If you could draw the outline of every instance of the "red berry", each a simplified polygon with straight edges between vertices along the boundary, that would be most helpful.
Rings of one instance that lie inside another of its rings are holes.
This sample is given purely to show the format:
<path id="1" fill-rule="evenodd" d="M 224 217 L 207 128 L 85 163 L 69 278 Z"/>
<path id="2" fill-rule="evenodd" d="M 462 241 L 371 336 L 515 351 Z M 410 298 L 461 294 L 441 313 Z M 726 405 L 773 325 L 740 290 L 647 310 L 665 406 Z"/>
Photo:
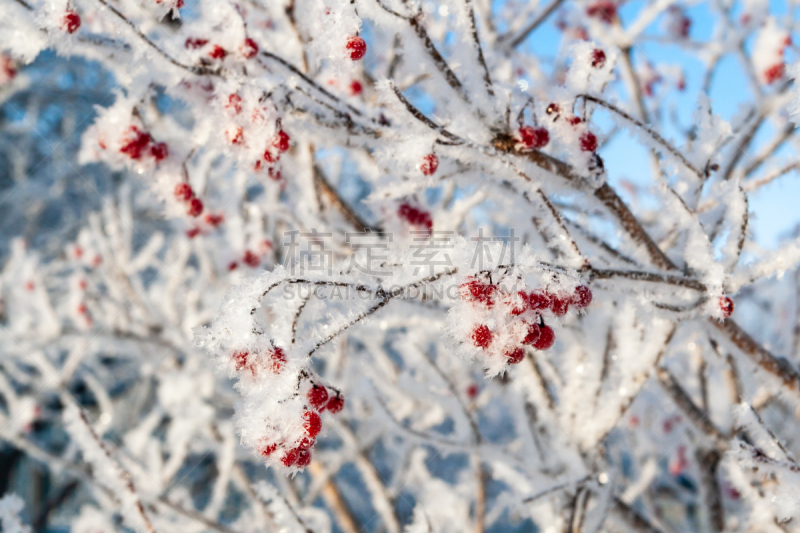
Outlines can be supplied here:
<path id="1" fill-rule="evenodd" d="M 770 67 L 764 72 L 764 76 L 766 84 L 771 84 L 776 81 L 780 79 L 784 76 L 785 72 L 785 63 L 780 63 Z"/>
<path id="2" fill-rule="evenodd" d="M 235 370 L 238 371 L 248 367 L 248 360 L 249 352 L 245 350 L 241 350 L 233 353 L 232 358 L 235 366 Z"/>
<path id="3" fill-rule="evenodd" d="M 10 56 L 4 54 L 0 54 L 0 72 L 5 75 L 6 81 L 11 80 L 15 78 L 17 74 L 17 69 L 15 65 Z"/>
<path id="4" fill-rule="evenodd" d="M 272 444 L 265 444 L 260 446 L 257 451 L 261 456 L 267 457 L 277 450 L 278 445 L 274 443 Z"/>
<path id="5" fill-rule="evenodd" d="M 232 271 L 237 269 L 238 267 L 238 263 L 235 261 L 231 261 L 228 265 L 228 271 Z"/>
<path id="6" fill-rule="evenodd" d="M 192 49 L 198 49 L 204 47 L 208 43 L 207 39 L 188 37 L 185 42 L 185 47 Z"/>
<path id="7" fill-rule="evenodd" d="M 306 449 L 300 449 L 298 453 L 298 457 L 296 465 L 299 467 L 304 467 L 309 465 L 312 459 L 312 455 L 310 451 Z"/>
<path id="8" fill-rule="evenodd" d="M 538 290 L 532 291 L 529 295 L 529 305 L 530 309 L 535 310 L 540 310 L 549 308 L 551 303 L 552 297 L 547 291 Z"/>
<path id="9" fill-rule="evenodd" d="M 350 51 L 350 56 L 351 60 L 360 60 L 366 55 L 367 45 L 363 38 L 358 36 L 354 36 L 349 38 L 345 48 Z"/>
<path id="10" fill-rule="evenodd" d="M 546 113 L 549 115 L 556 114 L 560 113 L 560 108 L 558 104 L 554 103 L 550 103 L 546 109 Z"/>
<path id="11" fill-rule="evenodd" d="M 588 16 L 597 18 L 607 24 L 611 24 L 617 16 L 617 6 L 613 1 L 607 0 L 600 0 L 590 5 L 587 9 L 587 14 Z"/>
<path id="12" fill-rule="evenodd" d="M 518 293 L 510 298 L 510 309 L 509 313 L 514 316 L 522 315 L 528 308 L 529 303 L 528 300 L 528 294 L 523 291 L 518 291 Z"/>
<path id="13" fill-rule="evenodd" d="M 235 114 L 241 113 L 242 106 L 241 105 L 242 99 L 239 95 L 234 93 L 235 94 L 230 94 L 228 98 L 228 103 L 224 106 L 227 108 L 232 109 Z"/>
<path id="14" fill-rule="evenodd" d="M 316 439 L 307 437 L 303 437 L 297 444 L 296 448 L 300 450 L 305 449 L 307 450 L 311 448 L 315 443 Z"/>
<path id="15" fill-rule="evenodd" d="M 541 127 L 535 128 L 528 126 L 524 126 L 519 129 L 518 133 L 521 144 L 523 144 L 525 148 L 534 148 L 539 149 L 545 147 L 549 142 L 549 133 L 547 129 Z"/>
<path id="16" fill-rule="evenodd" d="M 242 55 L 247 59 L 253 58 L 258 53 L 259 49 L 258 45 L 253 39 L 249 38 L 245 38 L 244 42 L 240 48 Z"/>
<path id="17" fill-rule="evenodd" d="M 557 316 L 561 316 L 565 315 L 568 311 L 570 302 L 570 299 L 566 297 L 554 296 L 551 301 L 551 309 L 553 313 Z"/>
<path id="18" fill-rule="evenodd" d="M 188 216 L 197 217 L 202 213 L 204 208 L 203 203 L 200 199 L 196 198 L 192 198 L 189 202 L 189 206 L 187 212 Z"/>
<path id="19" fill-rule="evenodd" d="M 196 227 L 186 231 L 186 234 L 189 239 L 193 239 L 198 236 L 201 232 L 200 228 Z"/>
<path id="20" fill-rule="evenodd" d="M 734 304 L 733 300 L 729 297 L 725 296 L 720 298 L 719 303 L 722 312 L 723 318 L 728 318 L 733 315 L 734 309 Z"/>
<path id="21" fill-rule="evenodd" d="M 491 308 L 494 304 L 494 295 L 496 294 L 497 288 L 495 285 L 485 284 L 473 278 L 459 286 L 461 298 L 470 301 L 477 301 L 482 303 Z"/>
<path id="22" fill-rule="evenodd" d="M 532 345 L 535 348 L 541 350 L 546 350 L 553 346 L 555 340 L 555 336 L 553 331 L 551 327 L 545 325 L 540 327 L 540 334 L 538 338 Z"/>
<path id="23" fill-rule="evenodd" d="M 230 127 L 226 132 L 226 136 L 230 144 L 239 145 L 243 144 L 244 140 L 243 135 L 243 128 L 239 126 L 234 127 Z"/>
<path id="24" fill-rule="evenodd" d="M 534 323 L 535 324 L 528 324 L 528 330 L 526 335 L 522 342 L 526 345 L 534 345 L 538 340 L 541 335 L 541 329 L 539 325 Z"/>
<path id="25" fill-rule="evenodd" d="M 438 157 L 434 154 L 428 154 L 423 157 L 423 161 L 420 165 L 420 169 L 423 174 L 427 176 L 433 175 L 436 171 L 438 167 L 439 163 Z"/>
<path id="26" fill-rule="evenodd" d="M 362 84 L 357 80 L 353 80 L 350 84 L 350 92 L 352 96 L 357 96 L 361 94 L 363 89 Z"/>
<path id="27" fill-rule="evenodd" d="M 66 11 L 62 19 L 62 29 L 68 33 L 71 34 L 78 30 L 81 24 L 81 19 L 77 12 L 73 11 Z"/>
<path id="28" fill-rule="evenodd" d="M 288 467 L 292 466 L 298 462 L 299 456 L 299 450 L 293 449 L 287 451 L 281 461 L 284 466 Z"/>
<path id="29" fill-rule="evenodd" d="M 315 412 L 311 411 L 305 411 L 302 416 L 304 421 L 303 426 L 305 430 L 309 437 L 314 438 L 320 433 L 322 425 L 321 419 L 319 415 Z"/>
<path id="30" fill-rule="evenodd" d="M 467 387 L 466 392 L 467 396 L 471 399 L 475 399 L 478 396 L 479 392 L 479 388 L 477 384 L 472 383 Z"/>
<path id="31" fill-rule="evenodd" d="M 271 152 L 269 148 L 267 148 L 263 154 L 263 158 L 269 163 L 273 163 L 277 160 L 276 158 Z"/>
<path id="32" fill-rule="evenodd" d="M 329 396 L 327 390 L 324 386 L 321 386 L 314 384 L 307 394 L 307 397 L 311 406 L 315 409 L 320 410 L 324 409 L 328 401 Z"/>
<path id="33" fill-rule="evenodd" d="M 606 59 L 606 55 L 604 51 L 599 49 L 594 49 L 592 53 L 592 67 L 597 68 L 601 68 L 605 65 Z"/>
<path id="34" fill-rule="evenodd" d="M 508 363 L 513 365 L 520 363 L 524 359 L 525 353 L 524 349 L 520 347 L 515 348 L 505 352 L 505 355 L 508 361 Z"/>
<path id="35" fill-rule="evenodd" d="M 187 201 L 191 200 L 194 196 L 194 192 L 191 186 L 187 183 L 180 183 L 175 186 L 174 194 L 177 199 L 183 201 Z"/>
<path id="36" fill-rule="evenodd" d="M 153 145 L 150 150 L 151 154 L 157 161 L 161 161 L 168 157 L 169 152 L 167 143 L 160 142 Z"/>
<path id="37" fill-rule="evenodd" d="M 584 285 L 582 285 L 575 288 L 574 294 L 571 302 L 579 308 L 585 308 L 592 302 L 593 296 L 591 289 Z"/>
<path id="38" fill-rule="evenodd" d="M 491 344 L 492 339 L 493 335 L 491 331 L 487 326 L 482 324 L 477 326 L 473 331 L 471 337 L 475 346 L 485 349 Z"/>
<path id="39" fill-rule="evenodd" d="M 140 130 L 135 126 L 130 126 L 130 135 L 120 149 L 120 152 L 127 155 L 132 159 L 136 160 L 140 159 L 143 151 L 149 144 L 151 139 L 149 134 Z"/>
<path id="40" fill-rule="evenodd" d="M 575 126 L 581 123 L 582 121 L 583 120 L 579 117 L 577 116 L 573 116 L 569 118 L 568 117 L 567 121 L 570 125 Z"/>
<path id="41" fill-rule="evenodd" d="M 580 144 L 581 150 L 589 152 L 593 152 L 597 150 L 598 146 L 598 142 L 596 136 L 591 132 L 586 132 L 581 136 L 580 140 Z"/>
<path id="42" fill-rule="evenodd" d="M 213 227 L 217 227 L 224 222 L 224 216 L 222 213 L 218 214 L 214 214 L 208 213 L 205 217 L 206 223 Z"/>
<path id="43" fill-rule="evenodd" d="M 269 362 L 272 372 L 278 374 L 283 368 L 287 360 L 286 354 L 282 348 L 277 347 L 269 353 Z"/>
<path id="44" fill-rule="evenodd" d="M 261 261 L 258 255 L 249 250 L 246 250 L 243 256 L 243 262 L 247 265 L 252 268 L 256 268 L 260 265 Z"/>
<path id="45" fill-rule="evenodd" d="M 280 152 L 285 152 L 289 150 L 290 144 L 290 136 L 282 130 L 278 132 L 273 144 Z"/>
<path id="46" fill-rule="evenodd" d="M 227 51 L 219 45 L 214 45 L 212 49 L 209 53 L 209 56 L 214 59 L 218 59 L 223 60 L 227 55 Z"/>
<path id="47" fill-rule="evenodd" d="M 326 410 L 331 413 L 335 414 L 341 411 L 344 407 L 345 400 L 343 396 L 337 394 L 337 395 L 329 400 L 326 406 Z"/>

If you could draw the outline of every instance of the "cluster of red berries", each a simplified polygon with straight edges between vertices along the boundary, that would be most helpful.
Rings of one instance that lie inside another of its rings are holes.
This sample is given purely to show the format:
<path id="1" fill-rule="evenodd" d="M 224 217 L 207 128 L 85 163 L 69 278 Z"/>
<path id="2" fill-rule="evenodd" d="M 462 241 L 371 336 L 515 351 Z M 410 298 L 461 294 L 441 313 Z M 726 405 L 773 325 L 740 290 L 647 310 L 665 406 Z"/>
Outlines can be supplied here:
<path id="1" fill-rule="evenodd" d="M 600 49 L 594 49 L 592 52 L 592 64 L 591 62 L 592 67 L 598 69 L 602 68 L 605 64 L 606 60 L 606 55 L 604 51 Z"/>
<path id="2" fill-rule="evenodd" d="M 546 350 L 553 346 L 556 337 L 552 329 L 544 323 L 543 313 L 548 310 L 556 316 L 565 316 L 571 304 L 580 309 L 586 307 L 592 302 L 592 293 L 588 286 L 578 286 L 572 294 L 553 293 L 545 290 L 519 291 L 515 294 L 504 294 L 497 285 L 470 278 L 460 286 L 460 294 L 463 300 L 480 304 L 490 309 L 499 301 L 507 307 L 509 317 L 520 317 L 526 328 L 522 344 L 541 350 Z M 477 324 L 470 334 L 471 342 L 477 347 L 487 351 L 493 342 L 495 334 L 486 324 Z M 503 354 L 509 364 L 517 364 L 523 360 L 525 353 L 523 346 L 516 346 L 505 350 Z M 534 320 L 521 318 L 528 310 L 533 312 Z"/>
<path id="3" fill-rule="evenodd" d="M 176 185 L 174 192 L 176 199 L 185 203 L 187 207 L 187 215 L 194 217 L 198 217 L 203 212 L 204 206 L 203 201 L 196 197 L 192 187 L 187 183 L 182 182 Z"/>
<path id="4" fill-rule="evenodd" d="M 433 175 L 438 168 L 439 162 L 438 158 L 435 154 L 431 153 L 424 156 L 422 161 L 420 164 L 420 170 L 424 176 L 428 176 Z"/>
<path id="5" fill-rule="evenodd" d="M 363 38 L 356 36 L 352 36 L 347 40 L 346 48 L 349 52 L 350 59 L 355 61 L 363 59 L 366 54 L 367 49 L 367 45 Z"/>
<path id="6" fill-rule="evenodd" d="M 601 0 L 594 2 L 587 7 L 586 12 L 589 17 L 597 18 L 607 24 L 612 24 L 617 17 L 617 7 L 616 3 L 610 0 Z"/>
<path id="7" fill-rule="evenodd" d="M 287 361 L 287 357 L 285 351 L 279 347 L 273 347 L 272 349 L 263 354 L 257 353 L 252 353 L 247 350 L 240 350 L 233 353 L 231 357 L 234 367 L 236 371 L 248 371 L 254 378 L 264 371 L 268 371 L 274 374 L 279 374 L 284 367 Z"/>
<path id="8" fill-rule="evenodd" d="M 519 149 L 540 149 L 544 147 L 548 144 L 550 139 L 548 130 L 543 127 L 522 126 L 518 131 L 517 136 Z"/>
<path id="9" fill-rule="evenodd" d="M 402 203 L 398 209 L 398 216 L 410 224 L 415 226 L 424 227 L 429 233 L 432 229 L 433 225 L 432 218 L 429 212 L 420 209 L 413 206 L 408 203 Z"/>
<path id="10" fill-rule="evenodd" d="M 62 18 L 61 25 L 62 29 L 68 33 L 71 34 L 78 30 L 81 25 L 81 19 L 77 12 L 69 10 L 64 13 Z"/>
<path id="11" fill-rule="evenodd" d="M 319 413 L 326 410 L 334 414 L 340 412 L 344 407 L 344 398 L 339 391 L 335 391 L 335 395 L 330 395 L 326 387 L 313 383 L 306 396 L 311 409 L 304 411 L 302 415 L 303 423 L 303 428 L 305 435 L 289 445 L 285 443 L 271 443 L 264 440 L 258 447 L 258 453 L 265 457 L 271 456 L 280 448 L 283 452 L 280 462 L 286 467 L 307 467 L 312 458 L 311 451 L 322 428 L 322 421 Z"/>
<path id="12" fill-rule="evenodd" d="M 599 145 L 597 138 L 594 133 L 593 133 L 587 129 L 580 134 L 579 140 L 579 144 L 582 151 L 591 152 L 595 152 Z M 552 103 L 547 106 L 546 113 L 553 117 L 553 122 L 557 121 L 561 116 L 560 106 L 556 103 Z M 572 116 L 566 119 L 569 124 L 576 128 L 584 122 L 580 117 Z"/>
<path id="13" fill-rule="evenodd" d="M 770 66 L 764 71 L 763 76 L 765 83 L 769 85 L 783 78 L 785 74 L 786 68 L 784 61 L 785 48 L 791 45 L 792 41 L 790 36 L 787 36 L 784 41 L 782 47 L 777 52 L 777 58 L 778 62 Z"/>
<path id="14" fill-rule="evenodd" d="M 256 56 L 259 50 L 257 43 L 252 38 L 245 38 L 243 43 L 239 48 L 241 55 L 246 59 L 250 59 Z M 222 60 L 226 58 L 229 52 L 224 47 L 214 43 L 208 53 L 209 57 L 216 60 Z M 184 43 L 185 48 L 190 49 L 200 49 L 204 47 L 209 43 L 209 39 L 190 37 Z"/>
<path id="15" fill-rule="evenodd" d="M 137 126 L 133 125 L 129 129 L 128 134 L 123 141 L 120 152 L 135 160 L 140 160 L 144 154 L 149 154 L 155 161 L 163 161 L 169 154 L 169 150 L 167 144 L 163 142 L 153 142 L 153 138 L 148 132 L 140 130 Z"/>

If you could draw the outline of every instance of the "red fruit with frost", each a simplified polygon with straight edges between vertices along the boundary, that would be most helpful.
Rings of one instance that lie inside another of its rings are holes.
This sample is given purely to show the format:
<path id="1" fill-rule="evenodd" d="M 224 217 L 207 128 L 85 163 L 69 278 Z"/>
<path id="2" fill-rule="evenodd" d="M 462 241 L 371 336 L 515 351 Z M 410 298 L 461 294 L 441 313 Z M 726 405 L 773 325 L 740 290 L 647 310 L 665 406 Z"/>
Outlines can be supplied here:
<path id="1" fill-rule="evenodd" d="M 520 347 L 515 348 L 505 352 L 505 356 L 507 359 L 508 363 L 513 365 L 518 364 L 524 359 L 525 353 L 524 349 Z"/>
<path id="2" fill-rule="evenodd" d="M 194 196 L 194 192 L 191 186 L 187 183 L 180 183 L 175 186 L 174 194 L 177 199 L 181 201 L 187 201 L 191 200 Z"/>
<path id="3" fill-rule="evenodd" d="M 195 227 L 186 231 L 186 235 L 189 239 L 193 239 L 198 236 L 201 232 L 200 228 Z"/>
<path id="4" fill-rule="evenodd" d="M 607 0 L 601 0 L 595 2 L 588 6 L 586 12 L 589 17 L 597 18 L 607 24 L 611 24 L 617 16 L 617 6 L 613 1 Z"/>
<path id="5" fill-rule="evenodd" d="M 230 94 L 228 98 L 228 102 L 225 107 L 232 110 L 235 114 L 240 113 L 242 109 L 241 102 L 242 104 L 242 99 L 239 95 L 234 93 L 235 94 Z"/>
<path id="6" fill-rule="evenodd" d="M 606 59 L 606 55 L 604 51 L 599 49 L 594 49 L 592 52 L 592 67 L 597 68 L 601 68 L 605 65 Z"/>
<path id="7" fill-rule="evenodd" d="M 208 213 L 205 217 L 205 222 L 211 226 L 216 228 L 224 222 L 224 216 L 222 213 L 218 214 L 214 214 Z"/>
<path id="8" fill-rule="evenodd" d="M 551 302 L 550 307 L 553 313 L 557 316 L 563 316 L 568 312 L 570 303 L 570 298 L 556 295 L 552 298 Z"/>
<path id="9" fill-rule="evenodd" d="M 492 332 L 487 326 L 482 324 L 477 326 L 473 331 L 471 335 L 472 340 L 475 346 L 480 348 L 485 349 L 491 344 L 493 336 Z"/>
<path id="10" fill-rule="evenodd" d="M 331 413 L 335 414 L 343 410 L 345 401 L 344 397 L 338 394 L 331 398 L 328 402 L 325 409 Z"/>
<path id="11" fill-rule="evenodd" d="M 301 467 L 305 467 L 309 465 L 311 461 L 312 457 L 311 452 L 307 449 L 300 449 L 298 452 L 298 458 L 295 466 Z"/>
<path id="12" fill-rule="evenodd" d="M 235 368 L 235 370 L 239 371 L 243 369 L 248 367 L 249 359 L 249 352 L 245 350 L 241 350 L 233 353 L 232 358 Z"/>
<path id="13" fill-rule="evenodd" d="M 591 132 L 585 132 L 580 138 L 580 144 L 581 150 L 589 152 L 593 152 L 597 150 L 598 146 L 598 142 L 596 136 Z"/>
<path id="14" fill-rule="evenodd" d="M 423 161 L 420 165 L 420 169 L 423 175 L 429 176 L 434 174 L 438 168 L 439 162 L 438 157 L 434 154 L 428 154 L 423 157 Z"/>
<path id="15" fill-rule="evenodd" d="M 538 338 L 532 345 L 535 348 L 539 350 L 546 350 L 553 346 L 555 340 L 555 336 L 553 331 L 551 327 L 545 325 L 540 327 L 540 334 Z"/>
<path id="16" fill-rule="evenodd" d="M 189 202 L 187 213 L 189 216 L 196 217 L 200 216 L 202 214 L 204 206 L 202 201 L 198 198 L 192 198 Z"/>
<path id="17" fill-rule="evenodd" d="M 538 340 L 541 335 L 541 329 L 539 325 L 534 323 L 535 324 L 528 324 L 528 329 L 525 337 L 522 342 L 526 345 L 534 345 Z"/>
<path id="18" fill-rule="evenodd" d="M 232 271 L 237 269 L 238 267 L 238 263 L 235 261 L 231 261 L 228 265 L 228 271 Z"/>
<path id="19" fill-rule="evenodd" d="M 284 350 L 280 347 L 276 347 L 271 351 L 269 353 L 269 359 L 268 363 L 271 370 L 276 374 L 280 372 L 284 367 L 287 361 L 287 357 Z"/>
<path id="20" fill-rule="evenodd" d="M 545 147 L 549 142 L 549 133 L 547 129 L 540 127 L 535 128 L 528 126 L 522 126 L 518 132 L 518 136 L 522 145 L 526 148 L 532 148 L 539 149 Z"/>
<path id="21" fill-rule="evenodd" d="M 549 308 L 551 304 L 552 296 L 548 292 L 540 290 L 535 290 L 530 293 L 528 298 L 529 302 L 529 308 L 533 310 L 541 310 Z"/>
<path id="22" fill-rule="evenodd" d="M 246 38 L 240 48 L 243 58 L 250 59 L 256 56 L 259 50 L 257 43 L 251 38 Z"/>
<path id="23" fill-rule="evenodd" d="M 129 135 L 124 142 L 120 150 L 120 152 L 135 160 L 140 159 L 144 150 L 146 149 L 152 139 L 149 134 L 140 130 L 135 126 L 131 126 L 129 130 Z"/>
<path id="24" fill-rule="evenodd" d="M 349 88 L 350 90 L 350 94 L 353 96 L 357 96 L 361 94 L 363 90 L 363 87 L 361 83 L 357 80 L 353 80 L 350 84 Z"/>
<path id="25" fill-rule="evenodd" d="M 278 445 L 274 443 L 270 444 L 264 444 L 260 446 L 257 450 L 259 454 L 265 457 L 269 456 L 277 450 Z"/>
<path id="26" fill-rule="evenodd" d="M 289 150 L 290 144 L 290 136 L 286 132 L 282 131 L 278 131 L 276 138 L 273 142 L 273 146 L 277 148 L 281 152 L 285 152 Z"/>
<path id="27" fill-rule="evenodd" d="M 66 11 L 62 19 L 62 29 L 68 33 L 71 34 L 78 30 L 81 25 L 81 19 L 77 12 L 73 11 Z"/>
<path id="28" fill-rule="evenodd" d="M 245 250 L 242 261 L 247 265 L 252 268 L 256 268 L 261 265 L 261 260 L 258 255 L 249 250 Z"/>
<path id="29" fill-rule="evenodd" d="M 559 114 L 560 112 L 560 107 L 558 104 L 554 103 L 550 103 L 546 109 L 546 113 L 549 115 Z"/>
<path id="30" fill-rule="evenodd" d="M 573 295 L 572 302 L 576 307 L 580 308 L 584 308 L 588 306 L 592 302 L 593 296 L 591 289 L 588 286 L 583 285 L 576 287 Z"/>
<path id="31" fill-rule="evenodd" d="M 227 51 L 219 45 L 214 45 L 212 49 L 209 53 L 209 57 L 213 59 L 217 59 L 222 60 L 227 56 Z"/>
<path id="32" fill-rule="evenodd" d="M 720 298 L 719 303 L 720 308 L 722 312 L 723 318 L 728 318 L 733 315 L 734 309 L 734 304 L 733 300 L 729 297 L 725 296 Z"/>
<path id="33" fill-rule="evenodd" d="M 168 145 L 162 141 L 151 146 L 150 152 L 153 157 L 156 161 L 161 161 L 167 158 L 169 154 Z"/>
<path id="34" fill-rule="evenodd" d="M 764 72 L 764 76 L 766 84 L 771 84 L 780 79 L 784 76 L 785 72 L 785 64 L 781 63 L 780 64 L 776 64 L 770 67 Z"/>
<path id="35" fill-rule="evenodd" d="M 514 316 L 518 316 L 524 313 L 528 308 L 529 303 L 528 300 L 528 294 L 523 291 L 518 291 L 517 295 L 512 295 L 510 298 L 510 308 L 509 313 Z"/>
<path id="36" fill-rule="evenodd" d="M 206 45 L 209 41 L 206 39 L 188 37 L 185 42 L 185 48 L 190 49 L 197 49 L 201 48 Z"/>
<path id="37" fill-rule="evenodd" d="M 293 449 L 287 451 L 284 456 L 281 460 L 282 464 L 287 467 L 290 467 L 296 464 L 299 458 L 299 450 Z"/>
<path id="38" fill-rule="evenodd" d="M 468 398 L 473 399 L 477 398 L 480 392 L 479 388 L 477 384 L 472 383 L 467 387 L 466 392 Z"/>
<path id="39" fill-rule="evenodd" d="M 496 285 L 485 284 L 478 280 L 474 279 L 471 279 L 460 285 L 459 289 L 461 298 L 467 301 L 476 301 L 482 303 L 488 307 L 492 307 L 494 304 L 494 299 L 497 289 Z"/>
<path id="40" fill-rule="evenodd" d="M 324 409 L 328 401 L 329 397 L 327 390 L 324 386 L 321 386 L 314 384 L 307 394 L 307 397 L 310 404 L 314 409 L 320 410 Z"/>
<path id="41" fill-rule="evenodd" d="M 304 421 L 303 426 L 306 432 L 309 437 L 314 438 L 320 433 L 322 426 L 322 422 L 320 416 L 316 412 L 310 411 L 305 411 L 302 416 Z"/>
<path id="42" fill-rule="evenodd" d="M 350 59 L 353 60 L 360 60 L 366 55 L 367 45 L 363 38 L 358 36 L 354 36 L 349 38 L 346 45 L 346 49 L 349 51 Z"/>
<path id="43" fill-rule="evenodd" d="M 227 128 L 226 135 L 228 142 L 234 145 L 242 145 L 244 142 L 243 132 L 243 128 L 239 126 L 234 127 Z"/>

